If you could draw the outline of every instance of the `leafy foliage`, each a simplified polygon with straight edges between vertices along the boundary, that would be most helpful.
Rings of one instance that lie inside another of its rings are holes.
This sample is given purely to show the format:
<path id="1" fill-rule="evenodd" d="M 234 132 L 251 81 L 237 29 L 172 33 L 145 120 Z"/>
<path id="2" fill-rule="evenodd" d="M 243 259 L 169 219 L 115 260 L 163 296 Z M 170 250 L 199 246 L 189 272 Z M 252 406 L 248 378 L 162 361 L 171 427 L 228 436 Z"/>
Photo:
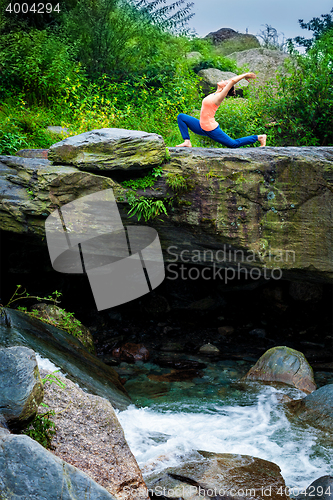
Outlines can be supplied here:
<path id="1" fill-rule="evenodd" d="M 132 189 L 133 190 L 145 190 L 146 188 L 153 187 L 156 181 L 156 178 L 162 175 L 162 166 L 158 166 L 160 167 L 154 167 L 150 173 L 146 175 L 146 176 L 128 180 L 121 183 L 123 187 Z"/>
<path id="2" fill-rule="evenodd" d="M 136 216 L 139 221 L 142 217 L 146 222 L 151 219 L 156 217 L 161 214 L 168 215 L 167 210 L 165 206 L 164 201 L 160 199 L 147 198 L 143 196 L 136 197 L 133 193 L 131 197 L 128 193 L 127 198 L 131 208 L 128 213 L 132 215 L 129 216 Z"/>
<path id="3" fill-rule="evenodd" d="M 177 173 L 167 173 L 166 178 L 166 183 L 169 187 L 175 191 L 185 191 L 189 188 L 188 187 L 186 180 L 181 174 Z"/>
<path id="4" fill-rule="evenodd" d="M 316 17 L 312 18 L 308 23 L 304 22 L 302 18 L 298 21 L 302 29 L 306 29 L 313 32 L 313 36 L 310 40 L 303 37 L 298 36 L 293 39 L 298 45 L 303 46 L 308 50 L 312 47 L 316 40 L 319 40 L 322 36 L 325 33 L 333 28 L 333 17 L 330 13 L 328 14 L 322 14 L 320 17 L 322 18 Z M 330 12 L 333 13 L 333 7 Z"/>
<path id="5" fill-rule="evenodd" d="M 41 414 L 37 414 L 27 429 L 24 430 L 24 434 L 28 435 L 30 437 L 46 448 L 50 448 L 53 437 L 56 433 L 56 427 L 54 422 L 50 418 L 50 416 L 54 416 L 55 414 L 54 410 L 48 409 L 45 413 Z M 48 405 L 42 403 L 41 406 L 48 408 Z"/>
<path id="6" fill-rule="evenodd" d="M 133 3 L 139 11 L 141 13 L 145 15 L 149 21 L 156 25 L 163 30 L 171 31 L 174 33 L 185 33 L 188 31 L 186 27 L 188 22 L 195 14 L 190 12 L 194 4 L 193 2 L 187 2 L 184 7 L 185 0 L 178 0 L 169 5 L 165 5 L 165 0 L 132 0 Z M 164 4 L 162 7 L 159 5 Z"/>
<path id="7" fill-rule="evenodd" d="M 260 31 L 257 35 L 262 41 L 262 46 L 267 49 L 280 50 L 282 51 L 286 49 L 286 43 L 284 37 L 280 43 L 279 37 L 285 35 L 282 33 L 278 33 L 278 31 L 273 27 L 271 25 L 265 24 L 265 29 Z"/>

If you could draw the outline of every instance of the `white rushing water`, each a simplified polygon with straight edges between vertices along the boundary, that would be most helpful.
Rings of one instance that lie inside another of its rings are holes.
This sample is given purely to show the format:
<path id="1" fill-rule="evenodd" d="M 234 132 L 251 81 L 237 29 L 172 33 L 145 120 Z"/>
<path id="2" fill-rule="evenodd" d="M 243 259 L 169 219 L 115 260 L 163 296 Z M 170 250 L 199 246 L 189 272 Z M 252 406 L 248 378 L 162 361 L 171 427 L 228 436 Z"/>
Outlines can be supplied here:
<path id="1" fill-rule="evenodd" d="M 158 472 L 164 468 L 181 464 L 184 453 L 194 450 L 203 450 L 221 453 L 231 453 L 255 456 L 275 463 L 279 466 L 286 485 L 292 488 L 303 488 L 319 477 L 333 472 L 331 443 L 325 445 L 324 433 L 306 425 L 298 426 L 290 423 L 278 403 L 278 396 L 284 393 L 270 386 L 264 386 L 250 404 L 236 404 L 223 406 L 223 402 L 219 403 L 211 403 L 203 402 L 198 413 L 198 402 L 191 410 L 191 405 L 187 404 L 185 409 L 179 404 L 178 411 L 173 406 L 171 410 L 159 405 L 151 408 L 137 408 L 132 406 L 125 411 L 118 413 L 119 420 L 124 429 L 127 441 L 141 468 L 147 473 L 154 471 Z M 299 391 L 299 398 L 305 395 Z"/>

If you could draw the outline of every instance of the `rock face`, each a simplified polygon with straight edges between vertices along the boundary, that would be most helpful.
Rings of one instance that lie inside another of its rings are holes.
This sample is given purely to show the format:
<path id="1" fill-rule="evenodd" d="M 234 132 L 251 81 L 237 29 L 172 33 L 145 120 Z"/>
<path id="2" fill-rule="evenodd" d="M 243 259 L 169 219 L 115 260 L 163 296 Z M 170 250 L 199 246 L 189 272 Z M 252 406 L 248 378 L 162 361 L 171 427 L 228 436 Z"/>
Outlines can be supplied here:
<path id="1" fill-rule="evenodd" d="M 286 404 L 286 406 L 296 418 L 306 423 L 324 430 L 328 432 L 332 432 L 333 422 L 333 384 L 328 384 L 318 389 L 301 400 L 292 401 Z"/>
<path id="2" fill-rule="evenodd" d="M 181 252 L 186 250 L 186 261 L 208 266 L 227 267 L 242 273 L 255 268 L 255 272 L 266 273 L 266 278 L 281 278 L 280 269 L 284 279 L 333 283 L 333 234 L 332 230 L 333 180 L 333 147 L 268 147 L 263 148 L 243 148 L 235 150 L 224 148 L 169 148 L 171 159 L 164 167 L 164 178 L 159 178 L 155 189 L 146 189 L 145 196 L 156 198 L 175 198 L 173 209 L 168 211 L 169 215 L 149 220 L 149 225 L 157 229 L 164 252 L 165 261 L 182 263 Z M 29 233 L 42 237 L 45 233 L 44 223 L 47 216 L 55 207 L 69 202 L 81 196 L 112 187 L 116 197 L 121 194 L 124 200 L 124 189 L 116 182 L 109 178 L 80 171 L 73 167 L 53 166 L 46 160 L 27 159 L 15 157 L 0 157 L 1 229 L 23 234 Z M 188 189 L 179 193 L 173 192 L 165 183 L 165 176 L 170 174 L 181 175 L 186 181 Z M 136 220 L 127 216 L 128 206 L 125 199 L 119 206 L 124 224 L 135 224 Z"/>
<path id="3" fill-rule="evenodd" d="M 292 385 L 305 392 L 310 393 L 316 390 L 316 385 L 314 381 L 313 370 L 302 353 L 293 349 L 283 346 L 279 346 L 270 349 L 264 353 L 253 367 L 249 370 L 244 379 L 251 380 L 256 380 L 274 382 L 281 382 Z"/>
<path id="4" fill-rule="evenodd" d="M 1 472 L 0 487 L 0 497 L 6 499 L 16 499 L 33 500 L 37 499 L 44 500 L 80 500 L 115 500 L 115 497 L 102 487 L 93 481 L 89 476 L 55 456 L 29 437 L 22 435 L 13 435 L 4 429 L 0 429 L 0 468 Z"/>
<path id="5" fill-rule="evenodd" d="M 280 473 L 280 469 L 276 464 L 258 458 L 245 455 L 222 454 L 200 451 L 190 456 L 185 465 L 166 469 L 163 474 L 155 474 L 145 479 L 148 488 L 156 491 L 156 495 L 162 495 L 190 500 L 200 498 L 240 498 L 256 500 L 286 500 L 285 492 L 285 483 Z M 167 495 L 172 489 L 174 494 Z"/>
<path id="6" fill-rule="evenodd" d="M 308 487 L 305 492 L 297 496 L 297 500 L 305 500 L 311 496 L 315 500 L 333 500 L 333 476 L 326 475 L 319 478 L 312 482 Z"/>
<path id="7" fill-rule="evenodd" d="M 165 160 L 165 146 L 163 138 L 156 134 L 152 134 L 144 132 L 112 128 L 108 129 L 93 130 L 76 136 L 67 138 L 62 141 L 51 146 L 48 157 L 52 161 L 57 164 L 63 164 L 76 166 L 82 170 L 97 171 L 126 169 L 126 170 L 150 168 L 155 165 L 158 165 Z"/>
<path id="8" fill-rule="evenodd" d="M 43 385 L 40 376 L 35 354 L 32 350 L 25 347 L 16 346 L 7 348 L 0 349 L 0 412 L 7 423 L 18 427 L 34 417 L 37 412 L 39 403 L 43 400 Z"/>
<path id="9" fill-rule="evenodd" d="M 8 327 L 0 340 L 6 345 L 13 345 L 22 344 L 22 340 L 40 355 L 49 359 L 57 366 L 62 368 L 68 377 L 92 393 L 108 399 L 115 408 L 124 409 L 132 402 L 120 382 L 118 374 L 114 370 L 92 354 L 73 336 L 55 327 L 30 316 L 22 312 L 11 309 L 1 308 L 4 313 L 0 317 L 0 321 Z"/>
<path id="10" fill-rule="evenodd" d="M 257 77 L 256 82 L 260 84 L 270 80 L 275 79 L 276 72 L 279 68 L 283 68 L 284 61 L 289 58 L 288 54 L 278 50 L 273 50 L 262 48 L 253 48 L 251 49 L 232 53 L 226 56 L 234 60 L 239 67 L 243 66 L 247 66 L 251 72 L 256 73 Z"/>
<path id="11" fill-rule="evenodd" d="M 95 481 L 102 486 L 115 498 L 121 500 L 127 500 L 131 499 L 142 500 L 147 498 L 146 489 L 141 472 L 134 457 L 129 448 L 125 438 L 123 430 L 111 405 L 106 399 L 86 393 L 69 380 L 59 376 L 60 381 L 66 385 L 65 390 L 55 384 L 45 383 L 45 389 L 44 402 L 57 413 L 51 418 L 56 425 L 57 431 L 51 444 L 55 449 L 53 453 L 59 457 L 87 474 Z"/>
<path id="12" fill-rule="evenodd" d="M 2 230 L 20 233 L 31 233 L 45 235 L 45 219 L 55 208 L 84 195 L 115 186 L 115 182 L 108 178 L 81 171 L 74 167 L 54 166 L 47 159 L 31 159 L 14 156 L 0 156 L 0 207 L 1 213 L 0 222 Z"/>

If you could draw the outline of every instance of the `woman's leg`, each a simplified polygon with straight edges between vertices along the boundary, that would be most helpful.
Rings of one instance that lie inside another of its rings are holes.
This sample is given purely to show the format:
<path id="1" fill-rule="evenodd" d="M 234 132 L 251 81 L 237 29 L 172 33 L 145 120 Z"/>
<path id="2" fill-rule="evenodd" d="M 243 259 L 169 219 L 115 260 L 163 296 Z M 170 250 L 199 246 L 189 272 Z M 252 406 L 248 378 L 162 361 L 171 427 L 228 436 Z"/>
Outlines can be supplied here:
<path id="1" fill-rule="evenodd" d="M 207 135 L 207 133 L 201 128 L 200 123 L 198 119 L 182 113 L 178 115 L 177 120 L 180 132 L 185 142 L 178 146 L 191 146 L 190 142 L 190 138 L 188 129 L 195 133 L 199 135 Z"/>
<path id="2" fill-rule="evenodd" d="M 206 132 L 207 136 L 208 136 L 215 141 L 224 145 L 229 148 L 237 148 L 246 145 L 252 144 L 259 140 L 258 135 L 254 135 L 237 139 L 235 140 L 231 138 L 225 133 L 221 129 L 218 125 L 218 127 L 212 131 Z"/>

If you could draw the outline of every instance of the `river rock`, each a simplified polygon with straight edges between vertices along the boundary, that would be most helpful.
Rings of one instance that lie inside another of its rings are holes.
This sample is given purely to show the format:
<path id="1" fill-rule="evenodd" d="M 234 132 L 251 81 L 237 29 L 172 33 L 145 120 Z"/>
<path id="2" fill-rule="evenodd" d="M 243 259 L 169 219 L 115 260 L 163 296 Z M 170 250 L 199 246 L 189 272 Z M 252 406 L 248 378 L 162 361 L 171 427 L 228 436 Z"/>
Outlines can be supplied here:
<path id="1" fill-rule="evenodd" d="M 270 349 L 263 354 L 256 363 L 249 371 L 244 378 L 248 380 L 257 380 L 271 382 L 281 382 L 291 385 L 305 392 L 310 393 L 316 390 L 316 386 L 314 379 L 313 370 L 302 353 L 296 350 L 283 346 L 278 346 Z"/>
<path id="2" fill-rule="evenodd" d="M 229 498 L 260 500 L 286 500 L 284 480 L 280 473 L 280 468 L 274 463 L 254 457 L 245 455 L 210 453 L 212 452 L 200 451 L 185 457 L 185 464 L 165 469 L 162 473 L 156 473 L 146 477 L 146 483 L 149 489 L 156 491 L 156 495 L 163 495 L 167 497 L 180 498 L 187 500 L 209 497 L 219 498 L 224 497 Z"/>
<path id="3" fill-rule="evenodd" d="M 127 343 L 122 346 L 113 350 L 112 353 L 114 357 L 119 358 L 123 361 L 130 362 L 128 363 L 133 363 L 137 361 L 142 361 L 144 362 L 149 360 L 149 351 L 143 344 Z"/>
<path id="4" fill-rule="evenodd" d="M 261 48 L 252 48 L 247 50 L 243 50 L 239 52 L 234 52 L 226 56 L 227 57 L 235 61 L 238 67 L 245 66 L 249 68 L 249 71 L 253 72 L 257 75 L 256 83 L 262 84 L 267 81 L 274 81 L 276 77 L 276 73 L 278 69 L 284 71 L 284 61 L 291 56 L 279 50 L 273 50 L 260 47 Z"/>
<path id="5" fill-rule="evenodd" d="M 199 348 L 199 352 L 200 354 L 213 355 L 217 355 L 221 352 L 220 351 L 217 347 L 210 343 L 208 343 L 203 345 Z"/>
<path id="6" fill-rule="evenodd" d="M 328 384 L 321 387 L 302 399 L 289 402 L 285 405 L 292 413 L 292 415 L 301 421 L 329 432 L 331 432 L 333 427 L 333 384 Z"/>
<path id="7" fill-rule="evenodd" d="M 146 499 L 145 485 L 138 465 L 125 439 L 124 432 L 110 403 L 106 399 L 86 393 L 70 380 L 57 375 L 61 383 L 66 385 L 64 389 L 54 383 L 46 383 L 44 401 L 47 405 L 55 411 L 55 415 L 49 417 L 55 423 L 57 431 L 52 440 L 51 446 L 55 448 L 53 452 L 56 456 L 89 475 L 92 479 L 102 486 L 115 498 L 119 500 L 127 500 L 131 499 L 142 500 Z"/>
<path id="8" fill-rule="evenodd" d="M 24 435 L 13 435 L 4 429 L 0 429 L 0 468 L 1 472 L 0 483 L 0 497 L 5 499 L 44 500 L 84 500 L 115 500 L 114 496 L 84 473 L 55 456 L 29 437 Z"/>
<path id="9" fill-rule="evenodd" d="M 48 158 L 56 164 L 63 164 L 76 166 L 82 170 L 94 171 L 146 169 L 160 164 L 165 158 L 165 146 L 163 138 L 159 135 L 145 132 L 113 128 L 106 128 L 104 129 L 94 130 L 64 139 L 64 140 L 55 144 L 50 147 Z"/>
<path id="10" fill-rule="evenodd" d="M 43 400 L 43 385 L 40 376 L 35 354 L 32 350 L 26 347 L 14 346 L 16 347 L 0 348 L 0 412 L 8 424 L 16 426 L 20 426 L 34 417 L 37 412 L 39 403 Z"/>
<path id="11" fill-rule="evenodd" d="M 326 475 L 319 478 L 312 482 L 306 489 L 305 493 L 302 493 L 296 496 L 296 500 L 307 500 L 310 498 L 314 500 L 333 500 L 333 476 Z"/>
<path id="12" fill-rule="evenodd" d="M 45 358 L 49 359 L 66 373 L 68 377 L 93 394 L 103 397 L 109 400 L 116 409 L 126 409 L 131 401 L 116 372 L 91 353 L 74 337 L 66 332 L 17 310 L 4 308 L 6 315 L 0 315 L 0 322 L 10 321 L 11 328 L 7 328 L 0 338 L 0 345 L 18 345 L 24 343 Z"/>

